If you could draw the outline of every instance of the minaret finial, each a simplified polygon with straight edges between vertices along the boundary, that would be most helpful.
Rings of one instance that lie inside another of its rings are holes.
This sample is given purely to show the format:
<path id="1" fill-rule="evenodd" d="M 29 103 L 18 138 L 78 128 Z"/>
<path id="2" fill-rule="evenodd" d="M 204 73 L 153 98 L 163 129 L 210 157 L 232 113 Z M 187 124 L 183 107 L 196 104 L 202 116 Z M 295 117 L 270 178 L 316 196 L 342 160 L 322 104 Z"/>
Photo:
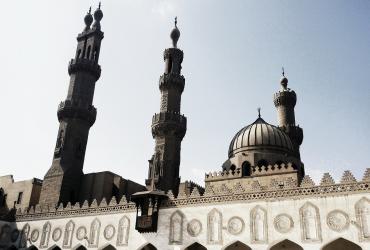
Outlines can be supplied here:
<path id="1" fill-rule="evenodd" d="M 257 108 L 258 114 L 258 118 L 261 118 L 261 107 L 259 107 Z"/>
<path id="2" fill-rule="evenodd" d="M 99 2 L 98 9 L 102 8 L 101 7 L 101 2 Z"/>
<path id="3" fill-rule="evenodd" d="M 282 67 L 282 76 L 285 77 L 285 74 L 284 67 Z"/>
<path id="4" fill-rule="evenodd" d="M 177 26 L 177 15 L 175 18 L 175 27 L 171 32 L 170 36 L 172 40 L 173 46 L 175 48 L 177 48 L 177 42 L 180 36 L 180 32 Z"/>
<path id="5" fill-rule="evenodd" d="M 288 79 L 287 79 L 285 75 L 285 70 L 283 66 L 282 68 L 282 77 L 280 81 L 280 83 L 285 91 L 286 90 L 287 90 Z"/>
<path id="6" fill-rule="evenodd" d="M 86 25 L 84 31 L 88 31 L 89 30 L 91 25 L 93 21 L 93 18 L 91 14 L 91 5 L 89 9 L 89 10 L 86 15 L 84 19 L 85 25 Z"/>
<path id="7" fill-rule="evenodd" d="M 88 12 L 88 14 L 91 14 L 91 5 Z"/>

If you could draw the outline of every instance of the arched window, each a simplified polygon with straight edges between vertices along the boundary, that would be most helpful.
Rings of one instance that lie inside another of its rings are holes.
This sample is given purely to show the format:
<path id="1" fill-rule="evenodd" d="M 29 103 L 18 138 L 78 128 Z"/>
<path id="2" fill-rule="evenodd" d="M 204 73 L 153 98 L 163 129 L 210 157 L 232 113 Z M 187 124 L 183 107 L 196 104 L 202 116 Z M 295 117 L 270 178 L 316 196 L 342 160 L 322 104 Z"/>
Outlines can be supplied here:
<path id="1" fill-rule="evenodd" d="M 291 241 L 286 239 L 276 244 L 269 249 L 272 250 L 279 250 L 283 249 L 290 250 L 303 250 L 303 248 L 297 244 Z"/>
<path id="2" fill-rule="evenodd" d="M 81 55 L 81 50 L 80 48 L 77 52 L 76 57 L 76 59 L 79 59 Z"/>
<path id="3" fill-rule="evenodd" d="M 87 51 L 86 59 L 90 59 L 91 45 L 89 45 Z"/>
<path id="4" fill-rule="evenodd" d="M 140 249 L 138 250 L 157 250 L 157 248 L 156 248 L 151 244 L 150 243 L 146 245 Z"/>
<path id="5" fill-rule="evenodd" d="M 202 245 L 196 242 L 186 248 L 184 249 L 187 250 L 207 250 L 207 248 L 206 248 Z"/>
<path id="6" fill-rule="evenodd" d="M 242 167 L 242 176 L 250 176 L 251 174 L 251 165 L 248 161 L 244 161 L 246 162 L 243 162 Z"/>
<path id="7" fill-rule="evenodd" d="M 239 241 L 233 243 L 232 244 L 225 248 L 225 250 L 253 250 L 250 247 Z"/>
<path id="8" fill-rule="evenodd" d="M 339 238 L 339 239 L 333 241 L 328 244 L 321 249 L 323 250 L 362 250 L 362 248 L 354 243 L 350 241 L 343 238 Z"/>

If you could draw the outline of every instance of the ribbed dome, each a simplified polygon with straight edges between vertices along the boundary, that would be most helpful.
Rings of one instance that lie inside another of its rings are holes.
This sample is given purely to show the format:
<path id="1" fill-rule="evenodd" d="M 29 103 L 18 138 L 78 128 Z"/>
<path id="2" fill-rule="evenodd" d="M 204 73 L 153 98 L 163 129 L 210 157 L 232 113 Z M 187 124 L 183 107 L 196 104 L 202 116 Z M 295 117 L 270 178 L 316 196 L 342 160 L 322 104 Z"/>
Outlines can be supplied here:
<path id="1" fill-rule="evenodd" d="M 243 128 L 235 135 L 230 144 L 229 149 L 229 157 L 240 151 L 244 151 L 258 149 L 270 149 L 281 150 L 287 152 L 293 152 L 293 147 L 292 142 L 286 133 L 277 127 L 267 123 L 262 118 L 258 118 L 255 122 Z"/>

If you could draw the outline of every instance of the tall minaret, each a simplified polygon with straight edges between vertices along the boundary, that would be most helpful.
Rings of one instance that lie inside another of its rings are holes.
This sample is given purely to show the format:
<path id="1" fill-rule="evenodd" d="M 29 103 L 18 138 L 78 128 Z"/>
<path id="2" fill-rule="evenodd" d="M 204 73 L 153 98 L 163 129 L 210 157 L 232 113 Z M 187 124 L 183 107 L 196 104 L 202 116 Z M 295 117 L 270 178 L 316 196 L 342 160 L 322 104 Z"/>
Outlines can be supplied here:
<path id="1" fill-rule="evenodd" d="M 40 198 L 40 204 L 54 206 L 61 202 L 65 204 L 70 201 L 72 204 L 78 200 L 80 182 L 83 174 L 83 166 L 89 131 L 90 127 L 94 124 L 96 117 L 96 108 L 92 105 L 96 80 L 100 79 L 101 69 L 98 62 L 101 44 L 104 34 L 101 30 L 100 22 L 103 17 L 103 13 L 100 8 L 100 3 L 98 8 L 94 13 L 94 21 L 91 12 L 91 7 L 84 19 L 86 26 L 82 32 L 76 37 L 78 41 L 75 58 L 70 61 L 68 71 L 70 78 L 69 88 L 66 100 L 60 103 L 57 113 L 58 119 L 60 123 L 52 164 L 44 178 Z"/>
<path id="2" fill-rule="evenodd" d="M 274 98 L 274 102 L 276 109 L 277 107 L 278 119 L 279 127 L 287 133 L 292 141 L 295 151 L 296 156 L 300 158 L 299 148 L 302 143 L 303 139 L 303 129 L 296 125 L 295 120 L 295 115 L 294 108 L 296 104 L 297 98 L 296 93 L 288 87 L 287 88 L 288 80 L 285 76 L 284 69 L 283 67 L 282 76 L 280 82 L 282 89 L 276 93 L 275 92 Z"/>
<path id="3" fill-rule="evenodd" d="M 173 47 L 169 48 L 164 51 L 165 70 L 164 74 L 160 77 L 159 84 L 159 88 L 161 92 L 161 98 L 160 113 L 153 116 L 152 121 L 152 134 L 155 139 L 155 151 L 152 157 L 149 161 L 149 169 L 148 178 L 145 185 L 150 186 L 152 177 L 154 176 L 154 182 L 157 188 L 164 191 L 172 190 L 176 195 L 180 182 L 179 172 L 180 158 L 181 142 L 186 132 L 186 117 L 180 114 L 181 95 L 184 89 L 185 80 L 181 73 L 181 64 L 183 60 L 183 52 L 177 48 L 177 42 L 180 36 L 180 32 L 177 26 L 177 19 L 175 19 L 175 27 L 171 33 L 171 38 L 173 43 Z M 152 171 L 154 171 L 154 175 L 152 175 Z"/>

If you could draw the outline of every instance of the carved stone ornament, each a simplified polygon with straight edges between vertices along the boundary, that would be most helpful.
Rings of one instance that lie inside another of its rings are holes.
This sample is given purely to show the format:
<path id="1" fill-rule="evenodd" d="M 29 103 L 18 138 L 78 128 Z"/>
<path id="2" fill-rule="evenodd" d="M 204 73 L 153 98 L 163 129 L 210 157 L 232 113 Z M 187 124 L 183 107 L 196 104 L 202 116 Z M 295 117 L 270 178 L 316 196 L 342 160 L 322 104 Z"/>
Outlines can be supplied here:
<path id="1" fill-rule="evenodd" d="M 64 232 L 63 245 L 64 248 L 71 248 L 74 231 L 75 225 L 75 223 L 71 220 L 66 224 Z"/>
<path id="2" fill-rule="evenodd" d="M 237 235 L 241 233 L 244 229 L 244 222 L 242 218 L 235 216 L 229 219 L 227 229 L 230 234 Z"/>
<path id="3" fill-rule="evenodd" d="M 51 226 L 50 222 L 46 222 L 43 227 L 41 237 L 40 244 L 40 248 L 47 248 L 48 246 L 50 235 L 51 230 Z"/>
<path id="4" fill-rule="evenodd" d="M 276 231 L 280 233 L 287 233 L 291 231 L 294 226 L 294 224 L 293 220 L 291 216 L 287 214 L 280 214 L 276 216 L 274 220 L 274 226 Z"/>
<path id="5" fill-rule="evenodd" d="M 59 240 L 61 238 L 62 234 L 62 229 L 60 228 L 55 228 L 52 234 L 52 238 L 54 242 L 55 240 L 55 242 Z"/>
<path id="6" fill-rule="evenodd" d="M 87 233 L 87 230 L 85 226 L 81 226 L 77 229 L 76 234 L 76 238 L 81 241 L 82 240 L 86 237 Z"/>
<path id="7" fill-rule="evenodd" d="M 221 212 L 214 208 L 209 212 L 207 220 L 207 234 L 208 244 L 222 244 L 223 237 L 222 236 L 222 216 Z"/>
<path id="8" fill-rule="evenodd" d="M 319 210 L 316 206 L 309 202 L 306 202 L 300 209 L 300 220 L 301 224 L 302 240 L 304 242 L 321 242 L 322 238 L 321 234 L 321 230 L 320 217 Z"/>
<path id="9" fill-rule="evenodd" d="M 187 226 L 187 231 L 190 236 L 195 237 L 199 235 L 201 233 L 202 229 L 202 225 L 200 221 L 196 219 L 194 219 L 190 221 Z"/>
<path id="10" fill-rule="evenodd" d="M 31 233 L 31 240 L 32 242 L 36 242 L 38 240 L 39 236 L 39 230 L 38 229 L 34 229 Z"/>
<path id="11" fill-rule="evenodd" d="M 104 237 L 106 240 L 110 240 L 114 237 L 115 233 L 115 231 L 116 231 L 114 226 L 112 225 L 107 225 L 104 230 Z"/>
<path id="12" fill-rule="evenodd" d="M 19 235 L 20 234 L 18 229 L 14 229 L 11 234 L 11 241 L 14 242 L 18 239 Z"/>
<path id="13" fill-rule="evenodd" d="M 23 227 L 21 233 L 20 240 L 19 244 L 20 248 L 24 248 L 27 247 L 27 241 L 30 231 L 30 226 L 27 222 Z"/>
<path id="14" fill-rule="evenodd" d="M 120 219 L 118 227 L 117 241 L 116 245 L 119 246 L 125 246 L 128 244 L 130 225 L 130 221 L 128 217 L 126 216 L 124 216 Z"/>
<path id="15" fill-rule="evenodd" d="M 267 211 L 263 208 L 259 206 L 257 206 L 251 210 L 251 216 L 250 214 L 251 222 L 251 238 L 253 243 L 266 243 L 268 239 L 267 217 Z"/>
<path id="16" fill-rule="evenodd" d="M 184 216 L 180 211 L 176 211 L 171 215 L 170 222 L 170 233 L 169 240 L 170 244 L 182 244 L 183 236 L 183 220 Z"/>
<path id="17" fill-rule="evenodd" d="M 364 197 L 361 200 L 356 203 L 355 208 L 356 212 L 357 224 L 359 227 L 359 235 L 360 241 L 370 241 L 370 201 L 368 198 Z"/>
<path id="18" fill-rule="evenodd" d="M 348 228 L 349 224 L 349 216 L 344 212 L 340 210 L 332 210 L 327 216 L 327 221 L 326 221 L 329 228 L 334 231 L 341 232 Z"/>
<path id="19" fill-rule="evenodd" d="M 94 248 L 98 247 L 99 243 L 100 229 L 101 224 L 99 219 L 97 218 L 95 218 L 91 224 L 90 226 L 89 243 L 89 247 Z"/>

